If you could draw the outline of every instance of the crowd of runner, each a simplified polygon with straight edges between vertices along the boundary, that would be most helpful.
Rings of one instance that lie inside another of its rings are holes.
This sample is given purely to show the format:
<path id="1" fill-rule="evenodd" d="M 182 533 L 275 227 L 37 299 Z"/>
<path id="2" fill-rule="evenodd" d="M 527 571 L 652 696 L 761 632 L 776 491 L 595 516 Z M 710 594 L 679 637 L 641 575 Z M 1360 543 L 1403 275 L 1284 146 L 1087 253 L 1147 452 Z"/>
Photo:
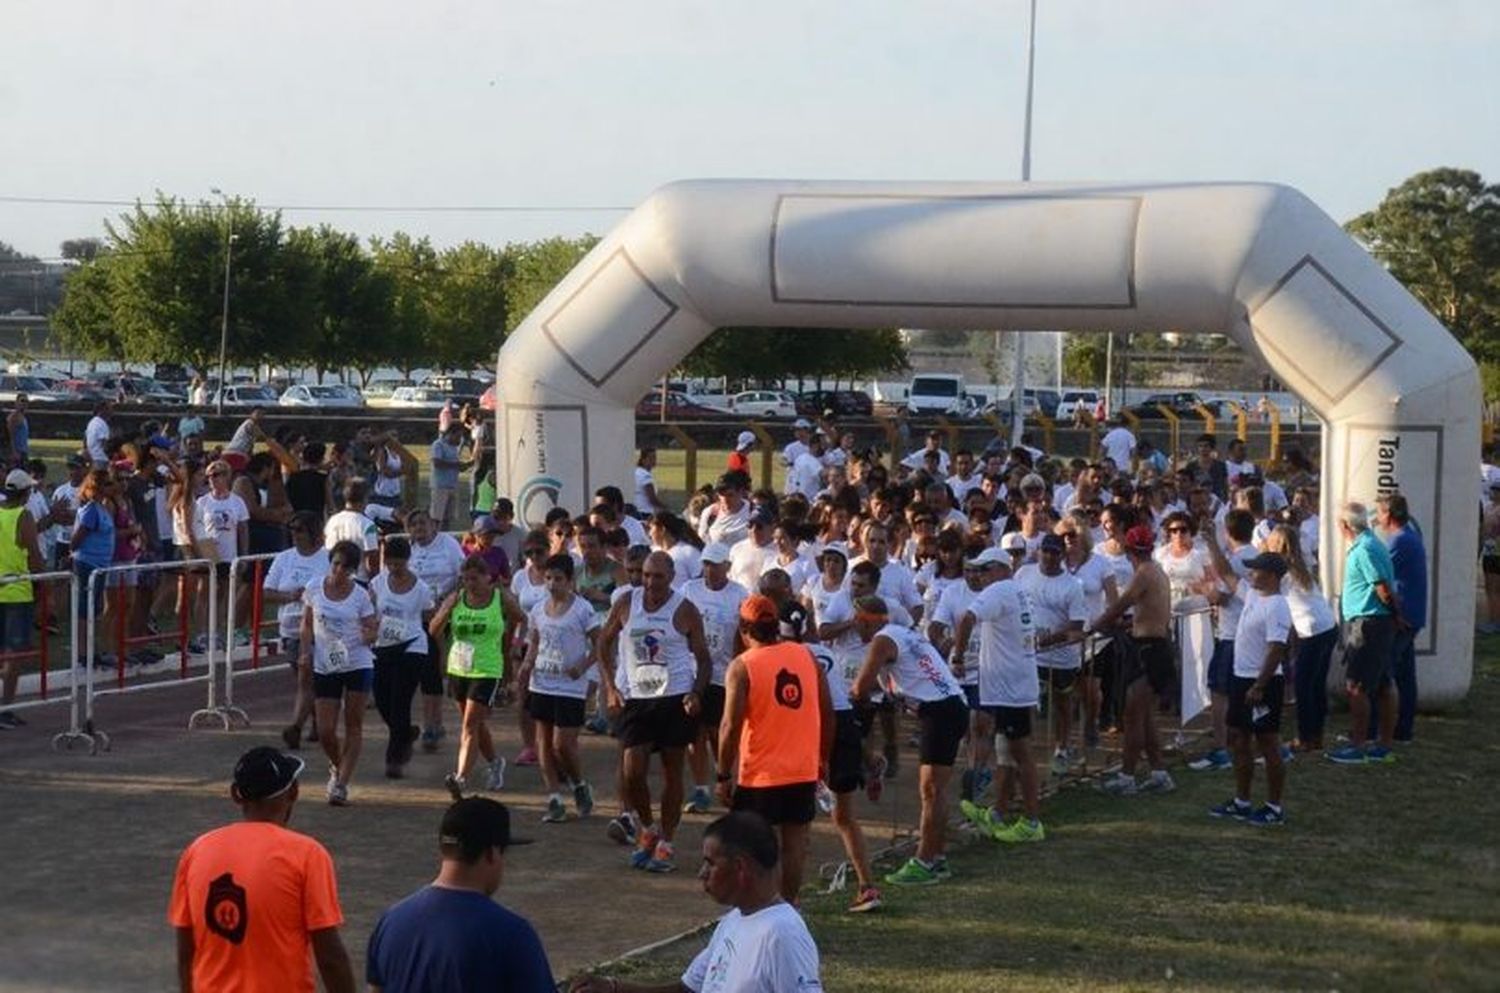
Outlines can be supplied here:
<path id="1" fill-rule="evenodd" d="M 1399 493 L 1340 509 L 1347 549 L 1321 549 L 1316 469 L 1294 448 L 1273 468 L 1254 464 L 1241 441 L 1202 436 L 1180 465 L 1114 422 L 1094 459 L 1054 459 L 1027 445 L 947 452 L 941 432 L 889 466 L 833 424 L 799 420 L 781 456 L 784 487 L 750 475 L 755 434 L 741 434 L 724 473 L 678 508 L 669 506 L 654 481 L 655 451 L 641 449 L 631 487 L 601 486 L 587 507 L 550 509 L 543 521 L 517 522 L 512 502 L 487 490 L 493 459 L 482 417 L 445 419 L 429 449 L 429 500 L 416 506 L 417 458 L 393 435 L 365 430 L 332 445 L 248 416 L 225 447 L 207 451 L 197 419 L 118 432 L 102 404 L 62 482 L 45 493 L 45 467 L 18 449 L 0 513 L 0 572 L 70 569 L 83 581 L 101 567 L 204 558 L 219 572 L 221 597 L 236 557 L 265 553 L 264 571 L 240 576 L 243 599 L 259 584 L 298 682 L 296 703 L 281 737 L 291 750 L 316 740 L 328 759 L 327 802 L 348 805 L 357 776 L 369 695 L 388 728 L 384 775 L 402 777 L 416 749 L 437 752 L 455 726 L 453 763 L 443 782 L 455 800 L 504 788 L 508 763 L 490 730 L 494 710 L 513 700 L 523 746 L 508 764 L 538 767 L 546 792 L 545 823 L 586 816 L 608 801 L 604 830 L 640 872 L 672 872 L 681 818 L 723 806 L 760 815 L 779 835 L 778 893 L 794 905 L 802 884 L 808 827 L 821 810 L 833 817 L 857 882 L 851 912 L 881 906 L 854 799 L 861 790 L 873 804 L 898 771 L 915 770 L 922 809 L 916 850 L 884 883 L 922 886 L 947 880 L 948 793 L 956 769 L 961 811 L 982 833 L 1004 844 L 1042 841 L 1041 779 L 1066 775 L 1108 736 L 1118 736 L 1122 764 L 1100 787 L 1122 797 L 1173 790 L 1156 719 L 1176 701 L 1181 669 L 1175 619 L 1209 611 L 1215 644 L 1204 676 L 1211 701 L 1210 747 L 1190 769 L 1235 769 L 1234 794 L 1212 814 L 1267 826 L 1284 822 L 1285 763 L 1294 752 L 1322 750 L 1337 763 L 1394 762 L 1393 744 L 1411 739 L 1415 696 L 1414 639 L 1425 621 L 1426 578 L 1420 531 Z M 130 630 L 145 635 L 178 596 L 185 616 L 206 606 L 196 571 L 154 584 L 111 569 L 128 592 L 92 609 L 128 609 Z M 1325 743 L 1328 674 L 1341 624 L 1353 721 L 1346 742 Z M 612 735 L 619 748 L 613 783 L 590 784 L 579 761 L 580 732 Z M 6 648 L 28 645 L 34 617 L 16 582 L 0 588 Z M 1346 554 L 1345 588 L 1333 599 L 1317 587 L 1317 559 Z M 823 718 L 764 733 L 770 703 Z M 1257 753 L 1267 772 L 1266 802 L 1249 803 Z M 768 687 L 751 660 L 775 656 L 779 669 Z M 1295 738 L 1279 738 L 1283 707 L 1295 707 Z"/>

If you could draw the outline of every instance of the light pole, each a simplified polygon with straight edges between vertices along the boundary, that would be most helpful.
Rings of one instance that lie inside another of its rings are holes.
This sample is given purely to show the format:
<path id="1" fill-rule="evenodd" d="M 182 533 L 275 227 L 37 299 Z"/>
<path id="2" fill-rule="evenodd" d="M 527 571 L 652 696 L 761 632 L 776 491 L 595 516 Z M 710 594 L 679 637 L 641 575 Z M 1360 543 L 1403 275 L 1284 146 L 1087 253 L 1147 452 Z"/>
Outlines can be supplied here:
<path id="1" fill-rule="evenodd" d="M 1021 168 L 1021 180 L 1029 183 L 1031 168 L 1032 112 L 1034 83 L 1036 0 L 1030 0 L 1029 12 L 1027 56 L 1027 80 L 1023 132 L 1023 148 Z M 1011 410 L 1011 443 L 1013 447 L 1020 444 L 1023 431 L 1023 400 L 1026 332 L 1016 333 L 1016 348 Z"/>
<path id="2" fill-rule="evenodd" d="M 224 275 L 221 316 L 221 335 L 218 367 L 218 386 L 216 398 L 216 414 L 222 417 L 226 385 L 226 366 L 232 256 L 232 247 L 236 236 L 233 231 L 233 220 L 228 199 L 219 188 L 214 188 L 210 191 L 222 198 L 225 218 L 225 236 Z"/>

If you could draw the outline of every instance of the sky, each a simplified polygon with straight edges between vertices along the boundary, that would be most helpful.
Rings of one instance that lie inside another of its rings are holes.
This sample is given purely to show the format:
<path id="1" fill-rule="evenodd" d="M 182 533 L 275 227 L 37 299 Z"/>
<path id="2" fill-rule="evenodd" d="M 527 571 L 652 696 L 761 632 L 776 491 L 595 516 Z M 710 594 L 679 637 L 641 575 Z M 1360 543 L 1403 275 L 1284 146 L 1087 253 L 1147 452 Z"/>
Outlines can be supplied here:
<path id="1" fill-rule="evenodd" d="M 470 239 L 494 243 L 605 231 L 659 184 L 687 177 L 742 177 L 1009 181 L 1019 178 L 1025 96 L 1027 0 L 844 1 L 471 2 L 136 0 L 5 0 L 0 39 L 0 241 L 48 259 L 66 238 L 103 235 L 104 221 L 125 208 L 101 203 L 21 203 L 17 199 L 130 202 L 157 192 L 212 201 L 212 188 L 281 208 L 287 224 L 328 224 L 369 237 L 403 230 L 444 246 Z M 1120 181 L 1265 180 L 1295 185 L 1341 222 L 1367 209 L 1413 172 L 1440 166 L 1468 167 L 1500 182 L 1500 1 L 1487 0 L 1038 0 L 1032 179 Z"/>

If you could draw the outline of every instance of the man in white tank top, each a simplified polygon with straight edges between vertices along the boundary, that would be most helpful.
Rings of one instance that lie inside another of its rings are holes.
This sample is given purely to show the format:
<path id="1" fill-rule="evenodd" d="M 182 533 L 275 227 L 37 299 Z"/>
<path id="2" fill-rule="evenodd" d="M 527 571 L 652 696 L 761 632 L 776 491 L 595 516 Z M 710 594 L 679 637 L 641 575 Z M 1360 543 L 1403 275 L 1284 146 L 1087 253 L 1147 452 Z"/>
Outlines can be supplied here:
<path id="1" fill-rule="evenodd" d="M 642 568 L 642 587 L 612 604 L 600 636 L 600 652 L 607 706 L 612 716 L 618 714 L 620 739 L 624 750 L 624 783 L 626 803 L 641 822 L 631 866 L 658 873 L 675 870 L 673 839 L 682 814 L 684 750 L 696 735 L 704 695 L 713 672 L 700 611 L 671 587 L 675 567 L 669 554 L 653 551 Z M 660 830 L 654 825 L 647 772 L 652 751 L 659 749 L 664 772 Z M 624 666 L 629 699 L 624 699 L 615 684 L 616 666 Z"/>

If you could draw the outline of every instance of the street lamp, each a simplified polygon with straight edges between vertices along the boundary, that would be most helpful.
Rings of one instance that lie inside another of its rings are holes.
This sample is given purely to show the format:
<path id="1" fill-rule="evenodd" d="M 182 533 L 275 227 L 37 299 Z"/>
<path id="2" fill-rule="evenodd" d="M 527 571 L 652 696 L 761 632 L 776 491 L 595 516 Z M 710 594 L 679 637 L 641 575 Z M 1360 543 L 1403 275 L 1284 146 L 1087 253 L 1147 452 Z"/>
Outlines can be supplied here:
<path id="1" fill-rule="evenodd" d="M 1027 84 L 1024 116 L 1021 178 L 1022 182 L 1029 182 L 1031 169 L 1032 115 L 1034 80 L 1036 1 L 1030 0 L 1027 55 Z M 1026 331 L 1016 333 L 1015 363 L 1011 407 L 1011 443 L 1013 447 L 1020 444 L 1023 428 L 1023 408 Z"/>
<path id="2" fill-rule="evenodd" d="M 218 387 L 216 399 L 216 414 L 222 417 L 226 386 L 226 366 L 232 256 L 232 247 L 236 237 L 233 231 L 233 220 L 228 199 L 219 188 L 212 188 L 210 192 L 222 198 L 225 218 L 225 232 L 224 275 L 221 316 L 221 337 L 219 353 L 219 362 Z"/>

